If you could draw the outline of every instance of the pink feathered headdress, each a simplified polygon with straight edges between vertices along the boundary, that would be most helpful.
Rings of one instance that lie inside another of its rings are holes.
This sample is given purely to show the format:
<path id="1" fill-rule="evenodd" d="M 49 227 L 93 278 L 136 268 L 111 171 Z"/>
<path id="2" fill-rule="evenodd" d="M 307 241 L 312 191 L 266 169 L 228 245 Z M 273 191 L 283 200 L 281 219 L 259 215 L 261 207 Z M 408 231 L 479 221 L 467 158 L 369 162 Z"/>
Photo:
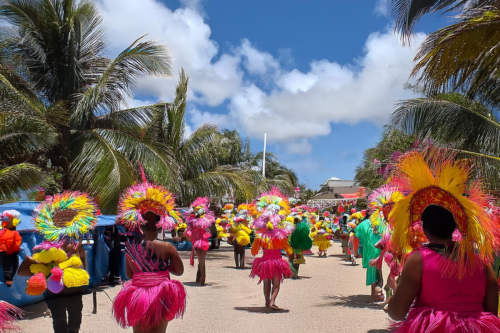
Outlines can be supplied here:
<path id="1" fill-rule="evenodd" d="M 187 226 L 191 228 L 200 228 L 205 229 L 211 226 L 215 221 L 215 217 L 213 212 L 209 208 L 209 199 L 206 197 L 199 197 L 190 205 L 190 209 L 183 214 L 186 221 Z"/>

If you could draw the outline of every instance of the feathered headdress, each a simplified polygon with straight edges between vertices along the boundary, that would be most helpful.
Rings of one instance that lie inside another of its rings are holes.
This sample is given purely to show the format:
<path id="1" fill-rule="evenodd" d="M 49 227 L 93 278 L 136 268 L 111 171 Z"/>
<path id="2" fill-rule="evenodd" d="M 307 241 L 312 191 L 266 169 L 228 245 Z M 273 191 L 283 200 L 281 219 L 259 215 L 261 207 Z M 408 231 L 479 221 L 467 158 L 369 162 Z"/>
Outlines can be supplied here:
<path id="1" fill-rule="evenodd" d="M 238 213 L 237 212 L 238 216 L 254 218 L 258 218 L 259 212 L 257 209 L 256 205 L 252 203 L 243 203 L 245 204 L 240 204 L 237 209 Z"/>
<path id="2" fill-rule="evenodd" d="M 169 231 L 173 229 L 177 223 L 182 223 L 182 220 L 178 212 L 174 210 L 175 202 L 175 196 L 162 186 L 150 183 L 146 178 L 141 165 L 141 173 L 143 182 L 133 185 L 126 190 L 121 197 L 118 208 L 118 223 L 123 225 L 129 229 L 135 229 L 147 223 L 142 216 L 147 212 L 151 211 L 160 217 L 160 220 L 155 227 L 164 229 Z"/>
<path id="3" fill-rule="evenodd" d="M 62 238 L 67 237 L 77 238 L 95 227 L 97 222 L 98 208 L 94 200 L 85 193 L 67 191 L 50 197 L 35 208 L 33 218 L 35 222 L 35 226 L 47 241 L 56 241 Z"/>
<path id="4" fill-rule="evenodd" d="M 378 188 L 371 193 L 369 197 L 369 206 L 373 211 L 371 218 L 372 222 L 383 214 L 383 218 L 388 219 L 389 215 L 393 208 L 395 203 L 400 199 L 405 196 L 399 191 L 397 187 L 386 184 Z"/>
<path id="5" fill-rule="evenodd" d="M 254 221 L 254 226 L 259 237 L 264 240 L 269 241 L 287 239 L 289 234 L 294 231 L 282 223 L 290 213 L 290 207 L 287 198 L 282 194 L 278 188 L 273 187 L 270 192 L 262 194 L 257 200 L 257 209 L 263 213 Z"/>
<path id="6" fill-rule="evenodd" d="M 187 226 L 191 228 L 200 228 L 205 229 L 210 227 L 215 221 L 215 217 L 213 212 L 209 208 L 209 198 L 205 197 L 199 197 L 190 205 L 190 209 L 184 213 L 184 217 L 186 221 Z"/>
<path id="7" fill-rule="evenodd" d="M 492 237 L 493 223 L 486 209 L 492 199 L 483 190 L 481 181 L 474 182 L 467 191 L 470 175 L 473 167 L 468 160 L 457 160 L 455 154 L 445 150 L 433 150 L 425 153 L 421 152 L 412 152 L 400 158 L 392 182 L 404 193 L 409 193 L 409 195 L 397 201 L 389 218 L 390 223 L 393 228 L 393 244 L 398 252 L 407 253 L 421 245 L 423 238 L 421 228 L 421 217 L 424 209 L 430 205 L 438 205 L 450 211 L 453 215 L 462 238 L 457 244 L 452 255 L 453 262 L 458 264 L 447 272 L 453 273 L 458 271 L 460 278 L 466 273 L 472 273 L 476 265 L 492 258 L 492 244 L 497 241 Z"/>

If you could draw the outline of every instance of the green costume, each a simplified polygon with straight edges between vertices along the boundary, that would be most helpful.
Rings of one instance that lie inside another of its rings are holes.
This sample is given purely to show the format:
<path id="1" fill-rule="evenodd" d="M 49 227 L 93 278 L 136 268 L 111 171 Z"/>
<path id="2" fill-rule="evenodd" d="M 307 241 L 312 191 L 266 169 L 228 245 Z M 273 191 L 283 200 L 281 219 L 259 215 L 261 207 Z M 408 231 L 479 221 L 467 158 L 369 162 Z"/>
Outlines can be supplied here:
<path id="1" fill-rule="evenodd" d="M 362 260 L 363 268 L 367 268 L 366 277 L 366 285 L 368 286 L 378 282 L 380 278 L 378 268 L 369 266 L 369 261 L 376 258 L 380 256 L 381 250 L 375 247 L 376 243 L 381 240 L 384 228 L 381 220 L 378 229 L 378 234 L 373 231 L 371 220 L 366 219 L 359 224 L 355 231 L 355 235 L 360 241 L 360 245 L 363 244 L 363 256 Z"/>

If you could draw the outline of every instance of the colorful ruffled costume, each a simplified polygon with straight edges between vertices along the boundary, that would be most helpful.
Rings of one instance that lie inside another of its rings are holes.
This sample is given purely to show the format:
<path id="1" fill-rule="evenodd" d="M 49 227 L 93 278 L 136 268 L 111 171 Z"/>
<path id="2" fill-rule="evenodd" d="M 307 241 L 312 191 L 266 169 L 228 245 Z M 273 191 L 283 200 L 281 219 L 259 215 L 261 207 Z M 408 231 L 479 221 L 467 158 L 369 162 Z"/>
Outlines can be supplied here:
<path id="1" fill-rule="evenodd" d="M 320 252 L 326 252 L 327 249 L 332 246 L 330 239 L 332 234 L 332 230 L 328 227 L 328 223 L 325 221 L 317 221 L 314 227 L 311 231 L 310 237 L 313 239 L 313 245 L 318 247 Z"/>
<path id="2" fill-rule="evenodd" d="M 392 238 L 394 247 L 408 257 L 412 250 L 420 251 L 423 261 L 423 270 L 420 290 L 404 322 L 398 325 L 397 332 L 500 332 L 500 319 L 489 312 L 484 312 L 483 303 L 485 292 L 485 282 L 484 263 L 492 261 L 492 244 L 497 244 L 493 231 L 495 221 L 485 209 L 491 203 L 491 198 L 483 191 L 481 181 L 476 181 L 468 187 L 472 166 L 467 160 L 457 160 L 455 155 L 443 150 L 435 150 L 427 153 L 412 152 L 402 157 L 399 161 L 393 183 L 399 187 L 400 191 L 409 195 L 397 201 L 389 219 L 394 231 Z M 454 217 L 461 236 L 450 256 L 421 245 L 425 238 L 421 236 L 421 215 L 428 205 L 438 205 L 450 211 Z M 468 196 L 463 195 L 468 190 Z"/>
<path id="3" fill-rule="evenodd" d="M 186 290 L 180 281 L 170 279 L 168 264 L 161 260 L 159 254 L 154 253 L 147 242 L 135 243 L 128 242 L 126 248 L 127 260 L 133 267 L 134 274 L 132 279 L 125 283 L 122 290 L 118 294 L 113 303 L 113 312 L 116 320 L 124 328 L 139 325 L 146 329 L 155 327 L 166 321 L 170 321 L 183 315 L 185 310 L 186 300 Z M 166 189 L 160 186 L 148 183 L 143 175 L 143 183 L 133 186 L 126 190 L 119 203 L 119 222 L 131 230 L 137 230 L 147 223 L 143 218 L 142 214 L 151 211 L 160 216 L 160 222 L 156 225 L 157 229 L 172 229 L 178 221 L 182 222 L 179 215 L 174 209 L 175 200 L 173 195 Z"/>
<path id="4" fill-rule="evenodd" d="M 244 246 L 250 244 L 250 235 L 252 231 L 249 226 L 249 225 L 258 214 L 255 204 L 240 204 L 238 207 L 238 213 L 234 220 L 234 224 L 229 228 L 229 233 L 234 237 L 237 244 Z"/>
<path id="5" fill-rule="evenodd" d="M 76 192 L 65 192 L 61 194 L 57 194 L 43 202 L 34 210 L 35 227 L 46 240 L 33 248 L 33 259 L 40 263 L 30 265 L 30 270 L 34 275 L 27 281 L 26 294 L 34 296 L 42 295 L 47 289 L 54 294 L 60 294 L 64 288 L 75 288 L 89 285 L 89 275 L 85 269 L 80 267 L 84 264 L 78 255 L 69 256 L 62 248 L 65 239 L 77 238 L 95 228 L 97 221 L 98 209 L 93 199 L 84 193 Z"/>
<path id="6" fill-rule="evenodd" d="M 254 221 L 254 225 L 257 236 L 252 246 L 251 252 L 254 256 L 258 254 L 259 250 L 263 248 L 263 256 L 254 260 L 250 277 L 259 276 L 259 283 L 265 279 L 271 280 L 275 277 L 279 277 L 282 282 L 285 277 L 292 277 L 292 272 L 287 261 L 281 257 L 281 252 L 282 248 L 289 255 L 294 252 L 288 242 L 288 237 L 293 230 L 283 223 L 290 211 L 288 200 L 277 188 L 273 188 L 269 193 L 262 194 L 258 200 L 257 205 L 259 211 L 261 211 L 261 215 Z"/>
<path id="7" fill-rule="evenodd" d="M 291 234 L 289 238 L 289 243 L 293 250 L 293 259 L 290 265 L 296 265 L 305 264 L 304 251 L 311 250 L 313 243 L 310 237 L 310 228 L 307 222 L 307 218 L 302 215 L 300 211 L 296 209 L 292 209 L 292 213 L 288 217 L 294 220 L 293 221 L 295 228 Z M 298 273 L 295 267 L 291 266 L 293 278 L 297 278 Z"/>
<path id="8" fill-rule="evenodd" d="M 0 301 L 0 332 L 15 332 L 19 330 L 19 328 L 16 324 L 18 318 L 24 317 L 25 315 L 24 311 L 4 301 Z"/>
<path id="9" fill-rule="evenodd" d="M 184 217 L 186 221 L 187 227 L 185 234 L 190 238 L 193 246 L 190 263 L 192 267 L 194 264 L 194 252 L 196 249 L 200 249 L 204 251 L 208 251 L 210 245 L 208 240 L 211 236 L 209 228 L 215 221 L 214 213 L 209 208 L 209 199 L 205 197 L 206 198 L 197 198 L 191 205 L 189 210 L 184 213 Z"/>

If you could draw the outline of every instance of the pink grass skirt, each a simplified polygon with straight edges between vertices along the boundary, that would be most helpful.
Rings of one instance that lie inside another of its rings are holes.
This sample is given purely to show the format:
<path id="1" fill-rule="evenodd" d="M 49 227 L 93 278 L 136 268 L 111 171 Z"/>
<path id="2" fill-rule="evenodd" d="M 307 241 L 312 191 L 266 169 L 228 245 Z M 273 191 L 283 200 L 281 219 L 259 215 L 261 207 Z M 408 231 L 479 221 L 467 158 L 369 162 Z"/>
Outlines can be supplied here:
<path id="1" fill-rule="evenodd" d="M 477 333 L 500 333 L 500 319 L 490 313 L 482 312 L 458 312 L 438 311 L 434 309 L 425 307 L 419 307 L 411 309 L 405 321 L 394 325 L 395 332 L 402 333 L 445 333 L 449 332 L 458 333 L 468 333 L 472 332 Z"/>
<path id="2" fill-rule="evenodd" d="M 0 332 L 15 332 L 19 331 L 19 328 L 16 323 L 18 318 L 24 317 L 25 315 L 24 311 L 4 301 L 0 301 Z"/>
<path id="3" fill-rule="evenodd" d="M 255 258 L 250 275 L 250 277 L 255 278 L 256 275 L 260 278 L 259 283 L 260 284 L 262 280 L 267 279 L 272 280 L 274 277 L 279 276 L 282 283 L 284 278 L 288 278 L 292 276 L 292 272 L 289 265 L 288 261 L 282 258 L 281 254 L 281 250 L 277 249 L 272 250 L 264 250 L 263 257 L 259 258 Z"/>
<path id="4" fill-rule="evenodd" d="M 115 299 L 113 305 L 113 313 L 118 323 L 124 328 L 139 325 L 145 328 L 153 328 L 165 321 L 169 321 L 183 316 L 186 304 L 186 292 L 182 283 L 176 280 L 170 280 L 168 271 L 148 273 L 135 273 L 133 279 L 126 283 Z"/>

